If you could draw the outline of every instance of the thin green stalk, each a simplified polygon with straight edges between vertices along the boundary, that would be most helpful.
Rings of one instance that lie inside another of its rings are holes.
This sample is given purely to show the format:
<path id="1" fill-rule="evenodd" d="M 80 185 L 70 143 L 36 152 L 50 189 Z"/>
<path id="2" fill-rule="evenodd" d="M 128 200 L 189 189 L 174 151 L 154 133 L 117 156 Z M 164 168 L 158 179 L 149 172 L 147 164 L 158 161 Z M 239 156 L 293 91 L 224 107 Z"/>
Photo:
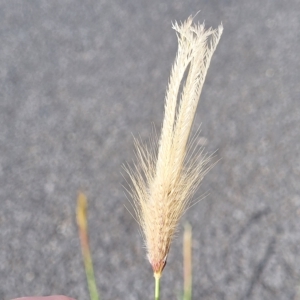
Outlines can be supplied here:
<path id="1" fill-rule="evenodd" d="M 87 208 L 87 201 L 86 197 L 83 193 L 79 193 L 77 203 L 77 224 L 78 224 L 81 247 L 87 280 L 90 297 L 90 300 L 99 300 L 99 295 L 97 289 L 96 282 L 94 274 L 92 259 L 90 251 L 88 237 L 87 214 L 86 212 Z"/>
<path id="2" fill-rule="evenodd" d="M 94 273 L 92 260 L 90 254 L 89 254 L 85 260 L 84 258 L 85 269 L 87 280 L 89 290 L 90 298 L 92 300 L 99 300 L 99 296 L 96 284 Z"/>
<path id="3" fill-rule="evenodd" d="M 154 274 L 155 280 L 155 300 L 159 300 L 160 298 L 160 280 L 161 274 L 156 273 Z"/>
<path id="4" fill-rule="evenodd" d="M 184 228 L 183 243 L 183 256 L 184 276 L 184 291 L 183 300 L 191 300 L 192 298 L 192 228 L 190 224 L 186 223 Z"/>

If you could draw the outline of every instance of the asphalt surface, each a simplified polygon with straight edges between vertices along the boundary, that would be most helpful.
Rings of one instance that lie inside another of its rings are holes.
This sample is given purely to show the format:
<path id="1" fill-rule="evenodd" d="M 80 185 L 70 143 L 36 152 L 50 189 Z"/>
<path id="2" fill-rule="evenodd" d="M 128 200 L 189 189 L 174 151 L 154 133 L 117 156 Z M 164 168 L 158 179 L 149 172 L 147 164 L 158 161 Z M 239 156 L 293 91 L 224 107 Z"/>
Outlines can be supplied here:
<path id="1" fill-rule="evenodd" d="M 223 22 L 224 32 L 211 64 L 196 116 L 195 127 L 202 123 L 201 143 L 211 152 L 217 150 L 218 164 L 206 177 L 196 196 L 210 194 L 186 213 L 181 223 L 164 272 L 161 285 L 161 299 L 178 299 L 182 289 L 182 226 L 187 219 L 192 224 L 194 232 L 194 299 L 228 299 L 232 300 L 261 299 L 300 300 L 300 87 L 299 82 L 300 58 L 300 2 L 296 0 L 211 1 L 105 0 L 92 1 L 38 0 L 27 1 L 1 0 L 0 5 L 0 290 L 0 299 L 9 300 L 16 297 L 34 295 L 66 294 L 79 300 L 88 300 L 88 294 L 75 223 L 75 206 L 78 189 L 84 190 L 89 199 L 89 216 L 91 247 L 101 299 L 153 299 L 153 278 L 136 222 L 123 206 L 128 203 L 122 187 L 126 182 L 121 174 L 122 164 L 134 158 L 132 134 L 146 140 L 151 135 L 153 123 L 158 132 L 162 121 L 165 89 L 177 46 L 175 33 L 171 28 L 171 21 L 183 20 L 201 10 L 196 19 L 214 27 Z"/>

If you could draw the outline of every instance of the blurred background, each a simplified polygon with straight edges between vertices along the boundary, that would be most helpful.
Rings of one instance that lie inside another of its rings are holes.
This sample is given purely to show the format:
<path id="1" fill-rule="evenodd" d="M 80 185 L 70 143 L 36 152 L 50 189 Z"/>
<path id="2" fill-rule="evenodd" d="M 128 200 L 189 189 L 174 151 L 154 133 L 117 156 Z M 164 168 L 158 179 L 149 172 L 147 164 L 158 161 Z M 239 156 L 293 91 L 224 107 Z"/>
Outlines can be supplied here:
<path id="1" fill-rule="evenodd" d="M 88 300 L 88 294 L 75 219 L 77 190 L 84 190 L 89 200 L 90 242 L 101 299 L 152 299 L 154 286 L 152 271 L 147 259 L 138 226 L 124 206 L 128 204 L 122 185 L 127 185 L 121 174 L 123 164 L 134 159 L 132 134 L 146 141 L 152 133 L 152 123 L 158 132 L 162 121 L 165 90 L 177 47 L 176 36 L 170 22 L 184 20 L 201 9 L 195 20 L 214 27 L 223 22 L 224 32 L 210 67 L 195 120 L 195 127 L 203 124 L 199 143 L 205 144 L 209 152 L 215 152 L 220 161 L 206 177 L 195 197 L 210 194 L 185 214 L 172 247 L 162 279 L 161 299 L 177 299 L 182 290 L 182 227 L 187 219 L 193 227 L 194 239 L 194 299 L 291 299 L 300 300 L 300 123 L 299 82 L 300 24 L 298 0 L 235 1 L 231 0 L 165 0 L 111 0 L 54 0 L 8 1 L 0 0 L 0 230 L 0 299 L 9 300 L 16 297 L 34 295 L 65 294 L 80 300 Z"/>

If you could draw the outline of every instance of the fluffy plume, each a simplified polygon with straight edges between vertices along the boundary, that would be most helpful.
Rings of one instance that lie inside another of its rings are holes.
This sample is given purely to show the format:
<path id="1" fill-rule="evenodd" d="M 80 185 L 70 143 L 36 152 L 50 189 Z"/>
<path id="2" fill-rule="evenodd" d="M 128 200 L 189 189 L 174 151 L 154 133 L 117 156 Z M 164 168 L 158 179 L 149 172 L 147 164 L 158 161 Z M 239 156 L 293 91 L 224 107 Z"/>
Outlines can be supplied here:
<path id="1" fill-rule="evenodd" d="M 165 265 L 171 242 L 173 236 L 180 218 L 188 207 L 192 196 L 201 181 L 210 168 L 210 156 L 204 155 L 203 149 L 199 151 L 193 140 L 189 140 L 192 125 L 203 85 L 212 56 L 216 48 L 223 30 L 222 24 L 216 29 L 205 29 L 204 24 L 193 24 L 193 18 L 189 17 L 185 22 L 173 24 L 178 40 L 178 51 L 171 73 L 165 100 L 165 112 L 160 139 L 148 147 L 135 140 L 137 162 L 134 168 L 126 169 L 132 181 L 132 188 L 131 192 L 137 217 L 143 231 L 149 260 L 152 266 L 155 276 L 160 276 Z"/>

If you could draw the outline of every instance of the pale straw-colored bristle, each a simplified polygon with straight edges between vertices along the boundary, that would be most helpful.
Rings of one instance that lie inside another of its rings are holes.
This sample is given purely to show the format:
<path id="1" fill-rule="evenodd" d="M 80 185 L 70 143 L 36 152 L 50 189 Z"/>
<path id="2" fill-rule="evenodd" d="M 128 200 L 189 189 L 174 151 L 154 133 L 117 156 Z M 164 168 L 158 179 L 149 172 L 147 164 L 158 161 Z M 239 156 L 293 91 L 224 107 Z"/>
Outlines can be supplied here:
<path id="1" fill-rule="evenodd" d="M 153 269 L 154 273 L 160 275 L 165 265 L 171 242 L 179 220 L 189 205 L 191 198 L 200 182 L 211 167 L 210 161 L 211 156 L 204 155 L 202 150 L 198 152 L 189 140 L 191 129 L 202 88 L 212 56 L 219 41 L 223 28 L 221 24 L 217 29 L 205 29 L 204 24 L 193 24 L 193 18 L 189 17 L 186 21 L 181 24 L 176 23 L 172 25 L 178 36 L 178 51 L 172 69 L 165 100 L 165 111 L 160 140 L 153 145 L 145 146 L 135 139 L 137 161 L 133 169 L 127 169 L 132 182 L 132 195 L 136 213 L 144 234 L 148 257 Z M 181 94 L 178 93 L 184 80 Z"/>

